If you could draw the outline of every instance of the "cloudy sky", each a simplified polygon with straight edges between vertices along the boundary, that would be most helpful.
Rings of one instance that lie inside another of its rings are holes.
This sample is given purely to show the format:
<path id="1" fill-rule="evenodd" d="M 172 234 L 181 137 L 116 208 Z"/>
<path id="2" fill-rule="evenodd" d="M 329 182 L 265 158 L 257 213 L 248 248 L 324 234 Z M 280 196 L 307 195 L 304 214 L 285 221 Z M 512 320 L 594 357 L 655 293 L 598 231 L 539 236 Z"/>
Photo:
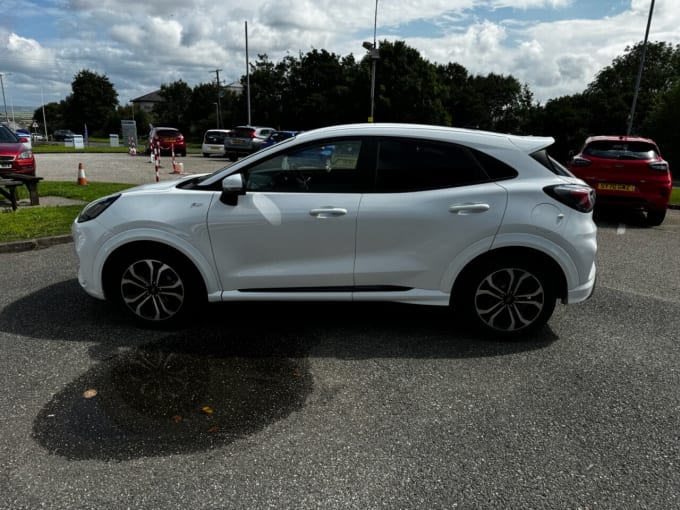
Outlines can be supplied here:
<path id="1" fill-rule="evenodd" d="M 180 79 L 192 86 L 213 81 L 219 68 L 222 84 L 237 81 L 245 72 L 246 21 L 248 29 L 248 53 L 252 62 L 262 53 L 277 61 L 287 54 L 296 55 L 321 48 L 342 56 L 364 56 L 362 41 L 373 40 L 376 3 L 364 0 L 219 0 L 0 0 L 0 66 L 8 108 L 60 101 L 71 92 L 71 80 L 83 68 L 107 76 L 117 90 L 121 104 Z M 627 46 L 643 40 L 652 0 L 377 0 L 377 40 L 403 40 L 432 63 L 458 62 L 472 74 L 496 73 L 513 76 L 529 86 L 538 102 L 582 91 L 600 69 L 610 64 Z M 677 0 L 656 0 L 649 40 L 680 44 L 680 10 Z"/>

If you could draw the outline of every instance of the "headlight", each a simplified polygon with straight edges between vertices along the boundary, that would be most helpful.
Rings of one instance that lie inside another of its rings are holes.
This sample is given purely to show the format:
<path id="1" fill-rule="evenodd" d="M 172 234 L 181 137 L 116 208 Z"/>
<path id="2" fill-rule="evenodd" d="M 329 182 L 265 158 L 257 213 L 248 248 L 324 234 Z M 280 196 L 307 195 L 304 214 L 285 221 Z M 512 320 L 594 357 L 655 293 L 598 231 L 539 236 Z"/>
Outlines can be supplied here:
<path id="1" fill-rule="evenodd" d="M 20 153 L 17 157 L 17 159 L 31 159 L 32 155 L 32 151 L 28 150 L 25 151 Z"/>
<path id="2" fill-rule="evenodd" d="M 121 194 L 114 194 L 95 201 L 88 204 L 78 216 L 77 221 L 81 223 L 91 220 L 99 216 L 103 212 L 121 196 Z"/>

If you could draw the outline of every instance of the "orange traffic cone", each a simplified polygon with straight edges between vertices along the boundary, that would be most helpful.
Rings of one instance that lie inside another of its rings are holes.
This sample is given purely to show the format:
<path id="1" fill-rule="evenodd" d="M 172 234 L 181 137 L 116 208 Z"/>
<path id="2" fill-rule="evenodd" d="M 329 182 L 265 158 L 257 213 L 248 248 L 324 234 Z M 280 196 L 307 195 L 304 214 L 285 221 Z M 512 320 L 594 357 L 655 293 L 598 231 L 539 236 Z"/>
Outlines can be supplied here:
<path id="1" fill-rule="evenodd" d="M 84 168 L 83 163 L 79 163 L 78 172 L 77 184 L 80 185 L 87 185 L 87 180 L 85 176 Z"/>

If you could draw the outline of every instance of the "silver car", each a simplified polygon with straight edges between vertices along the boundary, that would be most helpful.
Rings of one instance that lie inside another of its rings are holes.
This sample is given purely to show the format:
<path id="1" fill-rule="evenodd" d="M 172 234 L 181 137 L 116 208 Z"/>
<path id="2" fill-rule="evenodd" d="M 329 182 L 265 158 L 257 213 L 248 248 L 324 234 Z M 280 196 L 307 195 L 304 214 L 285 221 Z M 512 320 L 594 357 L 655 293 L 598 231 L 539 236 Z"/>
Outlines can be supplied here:
<path id="1" fill-rule="evenodd" d="M 224 151 L 226 156 L 232 161 L 236 161 L 239 156 L 243 156 L 255 153 L 276 129 L 269 127 L 244 125 L 233 128 L 229 136 L 225 138 L 224 145 Z"/>
<path id="2" fill-rule="evenodd" d="M 547 323 L 558 301 L 567 304 L 588 300 L 595 286 L 596 227 L 593 221 L 594 191 L 547 154 L 553 139 L 432 126 L 381 123 L 335 126 L 304 132 L 207 175 L 191 175 L 178 180 L 149 184 L 106 197 L 87 205 L 72 226 L 79 262 L 79 282 L 90 295 L 118 303 L 129 315 L 148 325 L 160 325 L 192 320 L 205 302 L 256 301 L 382 301 L 451 307 L 453 325 L 467 320 L 486 332 L 503 337 L 522 335 Z"/>

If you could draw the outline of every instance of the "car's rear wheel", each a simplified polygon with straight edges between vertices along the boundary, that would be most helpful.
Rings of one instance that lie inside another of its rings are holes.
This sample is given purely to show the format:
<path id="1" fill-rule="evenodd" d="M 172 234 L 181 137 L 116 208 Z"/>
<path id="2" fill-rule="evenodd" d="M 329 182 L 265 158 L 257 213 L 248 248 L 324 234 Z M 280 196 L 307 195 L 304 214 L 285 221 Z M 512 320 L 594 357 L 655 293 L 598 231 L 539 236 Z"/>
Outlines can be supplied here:
<path id="1" fill-rule="evenodd" d="M 510 338 L 532 331 L 544 325 L 552 315 L 556 302 L 555 284 L 549 273 L 538 260 L 534 261 L 517 257 L 505 257 L 486 261 L 484 264 L 478 264 L 464 273 L 461 285 L 456 286 L 453 302 L 455 308 L 461 313 L 461 317 L 469 321 L 484 333 L 495 337 Z"/>
<path id="2" fill-rule="evenodd" d="M 109 283 L 110 294 L 136 321 L 148 326 L 161 327 L 177 326 L 184 322 L 204 299 L 205 293 L 201 292 L 200 277 L 194 267 L 182 256 L 170 250 L 151 248 L 125 254 L 118 260 Z"/>
<path id="3" fill-rule="evenodd" d="M 646 217 L 648 225 L 653 226 L 657 226 L 662 224 L 665 218 L 666 214 L 666 209 L 661 210 L 652 210 L 648 211 Z"/>

